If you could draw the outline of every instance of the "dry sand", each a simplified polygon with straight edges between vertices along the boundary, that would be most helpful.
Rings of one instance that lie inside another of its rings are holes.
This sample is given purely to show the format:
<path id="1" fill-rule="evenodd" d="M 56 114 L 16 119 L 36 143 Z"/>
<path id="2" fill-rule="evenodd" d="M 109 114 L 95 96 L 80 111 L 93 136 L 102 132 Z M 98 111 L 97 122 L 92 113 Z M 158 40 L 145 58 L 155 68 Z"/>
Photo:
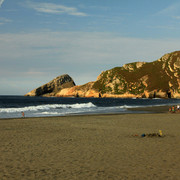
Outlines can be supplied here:
<path id="1" fill-rule="evenodd" d="M 0 180 L 16 180 L 26 180 L 30 179 L 43 180 L 53 180 L 57 179 L 68 180 L 85 180 L 90 179 L 94 180 L 119 179 L 131 179 L 135 180 L 146 179 L 179 179 L 180 175 L 180 114 L 174 114 L 162 113 L 160 114 L 139 114 L 107 115 L 78 116 L 64 117 L 38 118 L 10 119 L 0 120 Z M 139 136 L 144 133 L 151 133 L 158 132 L 159 128 L 163 131 L 164 137 L 147 137 L 143 138 Z"/>

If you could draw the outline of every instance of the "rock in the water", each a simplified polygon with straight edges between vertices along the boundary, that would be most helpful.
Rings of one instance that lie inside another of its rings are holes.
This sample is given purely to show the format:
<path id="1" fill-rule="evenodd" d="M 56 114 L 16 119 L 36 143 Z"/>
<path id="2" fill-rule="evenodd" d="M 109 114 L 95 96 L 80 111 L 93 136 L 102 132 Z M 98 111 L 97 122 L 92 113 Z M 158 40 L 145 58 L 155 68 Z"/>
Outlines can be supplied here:
<path id="1" fill-rule="evenodd" d="M 65 88 L 69 88 L 75 86 L 75 84 L 73 80 L 68 74 L 64 74 L 64 75 L 59 76 L 54 79 L 48 83 L 41 86 L 40 87 L 33 90 L 26 94 L 25 96 L 55 96 L 56 94 L 56 93 Z"/>

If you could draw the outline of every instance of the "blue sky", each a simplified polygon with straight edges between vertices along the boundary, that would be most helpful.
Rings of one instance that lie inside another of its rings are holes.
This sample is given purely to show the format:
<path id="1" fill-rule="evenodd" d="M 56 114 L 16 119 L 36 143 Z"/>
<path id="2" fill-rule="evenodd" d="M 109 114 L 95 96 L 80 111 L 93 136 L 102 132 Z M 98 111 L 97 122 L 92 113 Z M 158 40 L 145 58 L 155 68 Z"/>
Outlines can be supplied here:
<path id="1" fill-rule="evenodd" d="M 180 49 L 180 2 L 177 0 L 172 1 L 168 0 L 78 0 L 0 0 L 0 81 L 1 85 L 0 90 L 0 95 L 22 95 L 43 84 L 48 82 L 57 76 L 67 73 L 72 77 L 77 85 L 81 85 L 90 81 L 95 81 L 97 77 L 102 71 L 131 62 L 140 61 L 144 61 L 148 62 L 156 60 L 163 55 Z"/>

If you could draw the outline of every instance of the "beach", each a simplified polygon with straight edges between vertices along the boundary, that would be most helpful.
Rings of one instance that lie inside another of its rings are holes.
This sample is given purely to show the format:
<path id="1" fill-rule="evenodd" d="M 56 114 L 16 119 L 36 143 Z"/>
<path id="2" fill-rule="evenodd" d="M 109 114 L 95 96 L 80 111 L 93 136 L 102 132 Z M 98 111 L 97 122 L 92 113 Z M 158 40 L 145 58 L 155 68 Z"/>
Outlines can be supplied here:
<path id="1" fill-rule="evenodd" d="M 5 119 L 0 119 L 0 180 L 10 179 L 17 180 L 25 179 L 52 180 L 58 179 L 67 180 L 95 179 L 100 180 L 110 179 L 114 180 L 119 179 L 179 179 L 180 175 L 180 119 L 180 114 L 161 113 L 145 114 L 121 114 L 72 116 L 56 117 Z M 162 129 L 163 137 L 141 137 L 142 134 L 157 133 Z"/>

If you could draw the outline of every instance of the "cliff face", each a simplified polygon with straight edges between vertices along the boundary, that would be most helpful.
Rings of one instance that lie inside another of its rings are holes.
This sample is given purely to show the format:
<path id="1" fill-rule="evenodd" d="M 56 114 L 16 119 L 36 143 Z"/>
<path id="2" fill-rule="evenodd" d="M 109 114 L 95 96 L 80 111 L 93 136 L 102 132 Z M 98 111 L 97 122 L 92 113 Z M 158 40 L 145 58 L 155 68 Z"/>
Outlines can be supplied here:
<path id="1" fill-rule="evenodd" d="M 105 71 L 100 74 L 95 82 L 91 82 L 81 86 L 75 86 L 71 88 L 67 88 L 59 91 L 55 96 L 68 96 L 91 97 L 128 97 L 151 98 L 155 97 L 166 98 L 180 98 L 180 50 L 175 52 L 171 53 L 165 55 L 156 61 L 148 63 L 146 62 L 137 62 L 126 64 L 122 67 L 116 67 L 112 69 Z"/>
<path id="2" fill-rule="evenodd" d="M 57 93 L 58 92 L 64 88 L 69 88 L 75 86 L 75 84 L 73 80 L 69 75 L 65 74 L 60 76 L 59 76 L 54 79 L 48 83 L 41 86 L 40 87 L 33 90 L 25 95 L 26 96 L 55 96 Z"/>
<path id="3" fill-rule="evenodd" d="M 73 97 L 71 96 L 76 97 L 101 97 L 101 96 L 98 90 L 97 90 L 93 88 L 94 82 L 90 82 L 84 85 L 71 87 L 72 88 L 67 88 L 63 89 L 56 94 L 56 96 L 61 97 Z"/>

